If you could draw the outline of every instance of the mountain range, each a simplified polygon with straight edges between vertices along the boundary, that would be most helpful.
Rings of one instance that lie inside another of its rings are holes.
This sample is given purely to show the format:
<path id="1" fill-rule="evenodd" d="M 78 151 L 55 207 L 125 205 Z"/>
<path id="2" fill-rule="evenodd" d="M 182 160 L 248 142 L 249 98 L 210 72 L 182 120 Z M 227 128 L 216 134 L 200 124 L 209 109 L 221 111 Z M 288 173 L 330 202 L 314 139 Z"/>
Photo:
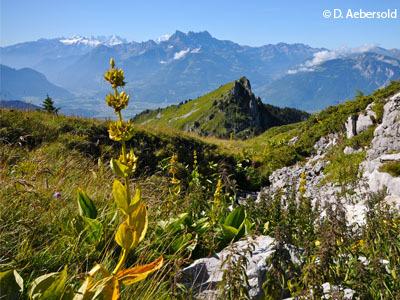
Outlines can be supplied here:
<path id="1" fill-rule="evenodd" d="M 126 90 L 132 95 L 133 100 L 129 114 L 133 115 L 148 108 L 155 108 L 195 98 L 220 86 L 244 76 L 251 80 L 254 92 L 261 97 L 263 102 L 281 106 L 289 106 L 310 111 L 316 111 L 354 96 L 357 90 L 367 93 L 386 85 L 392 80 L 400 78 L 400 51 L 396 49 L 385 49 L 377 47 L 365 47 L 358 49 L 350 49 L 330 50 L 322 48 L 316 48 L 303 44 L 271 44 L 255 47 L 240 45 L 231 41 L 215 39 L 207 31 L 183 33 L 177 30 L 174 34 L 143 42 L 129 42 L 117 36 L 105 37 L 80 37 L 48 39 L 22 43 L 1 48 L 1 63 L 14 68 L 31 68 L 44 74 L 49 81 L 73 93 L 74 97 L 68 100 L 59 99 L 60 105 L 68 110 L 100 117 L 109 116 L 111 112 L 103 105 L 103 98 L 107 88 L 102 77 L 110 57 L 114 57 L 119 67 L 124 69 L 127 82 Z"/>

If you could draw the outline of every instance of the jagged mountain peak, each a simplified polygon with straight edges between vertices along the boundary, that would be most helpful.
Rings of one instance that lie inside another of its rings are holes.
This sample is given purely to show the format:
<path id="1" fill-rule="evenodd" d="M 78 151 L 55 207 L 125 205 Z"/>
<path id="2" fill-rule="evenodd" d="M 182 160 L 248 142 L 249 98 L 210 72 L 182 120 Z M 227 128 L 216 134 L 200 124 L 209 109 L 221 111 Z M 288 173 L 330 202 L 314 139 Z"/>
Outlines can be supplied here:
<path id="1" fill-rule="evenodd" d="M 237 80 L 236 79 L 235 84 L 233 89 L 232 90 L 233 95 L 236 96 L 245 96 L 250 97 L 254 96 L 254 95 L 251 89 L 251 85 L 249 80 L 244 76 Z"/>

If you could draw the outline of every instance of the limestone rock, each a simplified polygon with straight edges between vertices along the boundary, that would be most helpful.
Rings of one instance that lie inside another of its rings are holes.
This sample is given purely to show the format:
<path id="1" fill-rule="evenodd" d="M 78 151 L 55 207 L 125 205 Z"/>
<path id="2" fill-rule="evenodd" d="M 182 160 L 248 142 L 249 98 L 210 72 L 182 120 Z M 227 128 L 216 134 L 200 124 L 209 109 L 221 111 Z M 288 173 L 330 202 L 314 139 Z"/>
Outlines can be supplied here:
<path id="1" fill-rule="evenodd" d="M 274 239 L 268 236 L 259 236 L 254 238 L 250 237 L 244 240 L 239 241 L 227 247 L 212 257 L 199 259 L 187 267 L 182 270 L 182 281 L 188 288 L 192 288 L 196 296 L 196 299 L 217 299 L 218 295 L 218 284 L 222 281 L 224 272 L 228 265 L 227 260 L 231 255 L 236 261 L 239 255 L 244 255 L 248 261 L 246 271 L 249 283 L 249 294 L 253 300 L 262 297 L 262 285 L 267 267 L 266 259 L 274 252 Z"/>
<path id="2" fill-rule="evenodd" d="M 361 166 L 364 170 L 364 177 L 367 181 L 370 189 L 373 192 L 385 189 L 387 190 L 389 196 L 400 197 L 400 177 L 394 177 L 387 173 L 378 171 L 382 165 L 382 164 L 388 161 L 400 161 L 400 92 L 389 98 L 384 107 L 384 112 L 381 124 L 375 129 L 374 136 L 370 148 L 367 152 L 367 157 Z"/>
<path id="3" fill-rule="evenodd" d="M 376 119 L 376 115 L 374 111 L 372 109 L 372 104 L 369 104 L 365 110 L 366 111 L 358 115 L 353 115 L 349 117 L 348 118 L 345 124 L 347 138 L 350 138 L 361 133 L 373 125 Z"/>

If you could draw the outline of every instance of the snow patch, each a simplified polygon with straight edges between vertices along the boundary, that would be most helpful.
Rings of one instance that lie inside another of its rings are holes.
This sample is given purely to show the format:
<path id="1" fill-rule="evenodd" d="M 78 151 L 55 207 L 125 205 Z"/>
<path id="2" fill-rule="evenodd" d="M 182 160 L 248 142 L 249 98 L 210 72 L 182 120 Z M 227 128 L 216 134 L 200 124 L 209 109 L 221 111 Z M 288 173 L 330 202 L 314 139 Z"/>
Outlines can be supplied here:
<path id="1" fill-rule="evenodd" d="M 190 51 L 190 48 L 186 48 L 188 49 L 182 50 L 180 51 L 175 53 L 174 56 L 174 58 L 172 59 L 177 60 L 184 58 Z"/>
<path id="2" fill-rule="evenodd" d="M 162 35 L 156 39 L 156 43 L 160 43 L 166 41 L 168 41 L 171 36 L 171 34 L 165 34 L 163 35 Z"/>
<path id="3" fill-rule="evenodd" d="M 59 40 L 62 43 L 66 45 L 84 45 L 92 47 L 97 47 L 95 46 L 102 45 L 113 46 L 125 43 L 127 42 L 126 40 L 115 35 L 114 35 L 106 37 L 106 36 L 91 37 L 75 36 L 68 38 L 63 38 Z"/>
<path id="4" fill-rule="evenodd" d="M 189 52 L 191 53 L 195 53 L 193 54 L 200 53 L 201 47 L 193 49 Z"/>

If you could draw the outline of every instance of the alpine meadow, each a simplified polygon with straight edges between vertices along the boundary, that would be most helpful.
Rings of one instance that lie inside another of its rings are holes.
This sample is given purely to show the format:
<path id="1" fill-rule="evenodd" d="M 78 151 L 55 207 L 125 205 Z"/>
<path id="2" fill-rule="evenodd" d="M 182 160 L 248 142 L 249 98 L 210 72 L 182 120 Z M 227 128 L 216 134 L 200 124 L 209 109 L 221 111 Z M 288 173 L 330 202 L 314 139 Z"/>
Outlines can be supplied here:
<path id="1" fill-rule="evenodd" d="M 393 48 L 391 30 L 399 25 L 393 20 L 342 20 L 328 14 L 343 5 L 334 0 L 329 8 L 313 2 L 303 4 L 254 1 L 243 8 L 224 0 L 219 3 L 203 2 L 208 9 L 193 3 L 137 3 L 122 1 L 120 5 L 106 5 L 105 1 L 58 3 L 42 0 L 42 4 L 5 0 L 2 7 L 0 119 L 0 300 L 11 300 L 125 300 L 194 299 L 203 300 L 400 299 L 400 48 Z M 140 39 L 177 26 L 186 30 L 139 42 L 107 34 L 112 31 L 130 38 L 135 34 Z M 366 11 L 384 11 L 386 4 L 372 5 L 369 0 L 361 8 Z M 216 32 L 219 39 L 195 25 L 200 20 Z M 299 38 L 321 46 L 317 47 L 297 42 Z M 361 5 L 350 0 L 347 6 L 356 8 Z M 259 38 L 272 43 L 258 46 Z M 91 31 L 105 35 L 88 37 Z M 227 40 L 233 35 L 240 43 Z M 34 40 L 37 35 L 51 37 Z"/>

